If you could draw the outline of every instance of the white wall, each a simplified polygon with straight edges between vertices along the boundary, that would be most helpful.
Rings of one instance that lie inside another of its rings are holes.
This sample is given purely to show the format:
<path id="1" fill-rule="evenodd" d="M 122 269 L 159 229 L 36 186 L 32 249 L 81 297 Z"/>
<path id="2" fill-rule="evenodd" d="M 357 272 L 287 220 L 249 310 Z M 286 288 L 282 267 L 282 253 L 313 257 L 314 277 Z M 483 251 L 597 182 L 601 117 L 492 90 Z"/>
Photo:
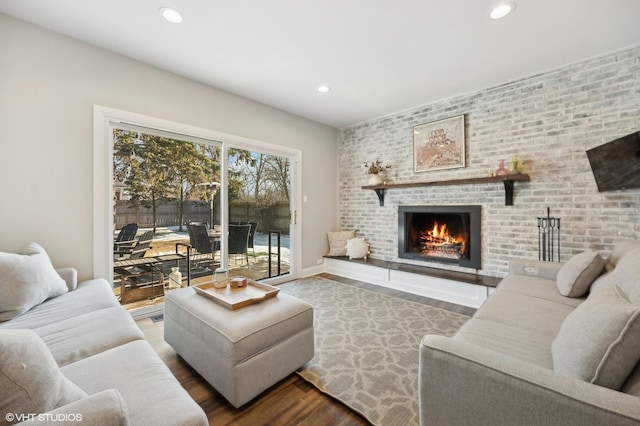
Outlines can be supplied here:
<path id="1" fill-rule="evenodd" d="M 640 45 L 631 48 L 476 92 L 443 100 L 356 125 L 341 131 L 339 139 L 339 216 L 341 229 L 355 229 L 371 243 L 372 258 L 397 261 L 398 205 L 422 204 L 437 205 L 473 204 L 482 206 L 482 275 L 501 276 L 506 273 L 508 261 L 515 257 L 538 258 L 537 217 L 546 216 L 546 208 L 550 207 L 552 216 L 561 217 L 561 247 L 562 261 L 585 249 L 598 249 L 606 255 L 617 242 L 626 238 L 640 238 L 640 189 L 598 193 L 585 151 L 640 129 Z M 417 173 L 413 172 L 413 126 L 465 114 L 467 166 L 463 168 Z M 515 183 L 514 206 L 504 206 L 504 187 L 500 183 L 396 189 L 386 190 L 384 207 L 380 207 L 375 192 L 360 188 L 368 182 L 362 165 L 379 157 L 392 165 L 391 180 L 396 183 L 458 179 L 487 176 L 487 172 L 496 170 L 500 159 L 509 160 L 515 153 L 524 161 L 524 172 L 531 176 L 531 183 Z M 471 271 L 432 262 L 429 266 Z"/>
<path id="2" fill-rule="evenodd" d="M 309 198 L 302 211 L 302 268 L 310 268 L 327 252 L 326 232 L 337 227 L 336 171 L 337 133 L 335 129 L 178 76 L 10 17 L 0 14 L 0 185 L 2 196 L 0 215 L 0 251 L 15 251 L 28 242 L 37 241 L 48 251 L 55 265 L 73 265 L 79 270 L 80 279 L 92 276 L 92 117 L 94 104 L 100 105 L 298 149 L 303 153 L 302 193 Z"/>

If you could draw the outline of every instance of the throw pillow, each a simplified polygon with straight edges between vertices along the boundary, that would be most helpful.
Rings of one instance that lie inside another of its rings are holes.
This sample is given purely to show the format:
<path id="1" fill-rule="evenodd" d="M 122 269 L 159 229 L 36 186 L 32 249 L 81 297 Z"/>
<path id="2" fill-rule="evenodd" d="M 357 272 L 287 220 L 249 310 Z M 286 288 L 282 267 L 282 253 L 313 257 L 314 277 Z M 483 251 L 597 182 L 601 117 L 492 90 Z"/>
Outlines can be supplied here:
<path id="1" fill-rule="evenodd" d="M 363 238 L 356 237 L 348 240 L 347 243 L 347 254 L 349 257 L 349 259 L 361 259 L 365 258 L 366 259 L 369 253 L 369 244 L 367 244 Z"/>
<path id="2" fill-rule="evenodd" d="M 346 246 L 348 240 L 355 237 L 355 231 L 340 231 L 336 232 L 328 232 L 329 250 L 328 256 L 347 256 L 347 251 Z"/>
<path id="3" fill-rule="evenodd" d="M 640 241 L 636 240 L 623 240 L 616 245 L 613 249 L 610 255 L 607 257 L 605 265 L 607 271 L 613 271 L 620 259 L 624 257 L 629 252 L 635 248 L 640 247 Z"/>
<path id="4" fill-rule="evenodd" d="M 559 292 L 564 296 L 573 297 L 580 297 L 587 293 L 592 283 L 600 274 L 604 267 L 604 260 L 597 251 L 586 251 L 570 258 L 561 268 L 558 272 L 556 281 Z"/>
<path id="5" fill-rule="evenodd" d="M 37 414 L 46 412 L 88 396 L 87 394 L 70 381 L 59 371 L 58 366 L 48 348 L 39 336 L 31 330 L 23 329 L 0 330 L 0 413 L 29 414 Z"/>
<path id="6" fill-rule="evenodd" d="M 66 283 L 55 270 L 45 250 L 39 245 L 31 242 L 18 253 L 0 253 L 0 322 L 9 320 L 18 316 L 47 299 L 58 296 L 68 291 Z"/>
<path id="7" fill-rule="evenodd" d="M 617 285 L 605 287 L 591 295 L 570 314 L 565 319 L 556 338 L 551 346 L 554 372 L 616 390 L 620 389 L 640 358 L 640 307 L 630 304 Z"/>
<path id="8" fill-rule="evenodd" d="M 640 305 L 640 282 L 638 278 L 640 275 L 640 247 L 636 247 L 627 252 L 624 256 L 619 259 L 614 270 L 611 273 L 620 289 L 633 304 Z"/>

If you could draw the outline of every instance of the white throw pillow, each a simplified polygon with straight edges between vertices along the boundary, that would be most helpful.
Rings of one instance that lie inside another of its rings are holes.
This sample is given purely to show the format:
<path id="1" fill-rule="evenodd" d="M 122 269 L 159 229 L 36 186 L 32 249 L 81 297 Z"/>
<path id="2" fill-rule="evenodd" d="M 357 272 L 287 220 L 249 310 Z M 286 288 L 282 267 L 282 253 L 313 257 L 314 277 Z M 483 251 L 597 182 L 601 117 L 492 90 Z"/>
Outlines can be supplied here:
<path id="1" fill-rule="evenodd" d="M 636 305 L 640 305 L 640 280 L 637 278 L 640 277 L 640 246 L 632 249 L 617 261 L 615 268 L 611 273 L 616 284 L 630 301 L 632 303 Z"/>
<path id="2" fill-rule="evenodd" d="M 369 244 L 365 242 L 363 238 L 356 237 L 348 240 L 347 243 L 347 254 L 349 257 L 349 259 L 361 259 L 365 258 L 366 259 L 369 253 Z"/>
<path id="3" fill-rule="evenodd" d="M 329 232 L 327 233 L 329 245 L 329 251 L 328 256 L 347 256 L 347 251 L 346 246 L 348 240 L 355 237 L 355 231 L 340 231 L 336 232 Z"/>
<path id="4" fill-rule="evenodd" d="M 40 337 L 33 330 L 21 329 L 0 330 L 0 413 L 4 413 L 1 420 L 5 420 L 4 415 L 8 413 L 17 414 L 40 414 L 62 406 L 88 396 L 88 395 L 62 374 L 50 351 Z"/>
<path id="5" fill-rule="evenodd" d="M 615 245 L 611 253 L 607 258 L 605 262 L 605 266 L 607 271 L 613 271 L 620 259 L 627 255 L 631 251 L 635 248 L 640 247 L 640 241 L 636 240 L 624 240 Z"/>
<path id="6" fill-rule="evenodd" d="M 585 251 L 585 252 L 575 255 L 564 264 L 558 272 L 556 281 L 559 292 L 564 296 L 573 297 L 580 297 L 587 293 L 592 283 L 600 274 L 604 267 L 605 261 L 597 251 Z"/>
<path id="7" fill-rule="evenodd" d="M 17 253 L 0 253 L 0 322 L 9 320 L 20 315 L 49 298 L 58 296 L 68 291 L 66 283 L 55 270 L 45 250 L 36 243 L 30 243 Z"/>
<path id="8" fill-rule="evenodd" d="M 565 319 L 556 338 L 551 344 L 554 372 L 616 390 L 620 389 L 640 358 L 640 307 L 632 305 L 616 285 L 612 285 L 600 289 L 591 295 L 570 314 Z"/>

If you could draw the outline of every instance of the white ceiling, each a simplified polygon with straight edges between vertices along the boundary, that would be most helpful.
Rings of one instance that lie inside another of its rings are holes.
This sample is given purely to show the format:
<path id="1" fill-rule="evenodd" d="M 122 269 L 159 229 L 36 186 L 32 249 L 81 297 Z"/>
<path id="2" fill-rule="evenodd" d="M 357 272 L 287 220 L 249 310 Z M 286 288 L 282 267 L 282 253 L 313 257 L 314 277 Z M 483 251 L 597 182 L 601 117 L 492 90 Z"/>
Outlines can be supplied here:
<path id="1" fill-rule="evenodd" d="M 310 119 L 339 128 L 445 98 L 489 87 L 640 43 L 640 0 L 516 0 L 516 10 L 504 19 L 495 21 L 488 18 L 488 11 L 498 0 L 180 0 L 0 0 L 0 12 L 19 18 L 172 72 Z M 158 8 L 172 5 L 184 14 L 183 24 L 171 24 L 160 18 Z M 332 90 L 324 95 L 315 91 L 319 84 L 327 84 Z"/>

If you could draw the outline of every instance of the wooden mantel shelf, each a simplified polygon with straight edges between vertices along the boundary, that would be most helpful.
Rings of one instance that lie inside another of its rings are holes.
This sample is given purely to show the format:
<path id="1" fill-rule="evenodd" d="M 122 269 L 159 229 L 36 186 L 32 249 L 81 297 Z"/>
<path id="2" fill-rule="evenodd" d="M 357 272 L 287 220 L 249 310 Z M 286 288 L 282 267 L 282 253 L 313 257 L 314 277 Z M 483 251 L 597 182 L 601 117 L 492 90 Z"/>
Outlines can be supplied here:
<path id="1" fill-rule="evenodd" d="M 380 206 L 384 206 L 384 193 L 386 189 L 419 187 L 438 186 L 465 185 L 503 182 L 505 190 L 505 205 L 509 206 L 513 205 L 513 192 L 514 182 L 527 182 L 531 180 L 528 174 L 514 174 L 505 176 L 491 176 L 475 178 L 469 178 L 448 180 L 427 182 L 410 182 L 380 185 L 373 185 L 363 186 L 362 189 L 370 189 L 375 191 L 378 196 L 380 202 Z"/>

